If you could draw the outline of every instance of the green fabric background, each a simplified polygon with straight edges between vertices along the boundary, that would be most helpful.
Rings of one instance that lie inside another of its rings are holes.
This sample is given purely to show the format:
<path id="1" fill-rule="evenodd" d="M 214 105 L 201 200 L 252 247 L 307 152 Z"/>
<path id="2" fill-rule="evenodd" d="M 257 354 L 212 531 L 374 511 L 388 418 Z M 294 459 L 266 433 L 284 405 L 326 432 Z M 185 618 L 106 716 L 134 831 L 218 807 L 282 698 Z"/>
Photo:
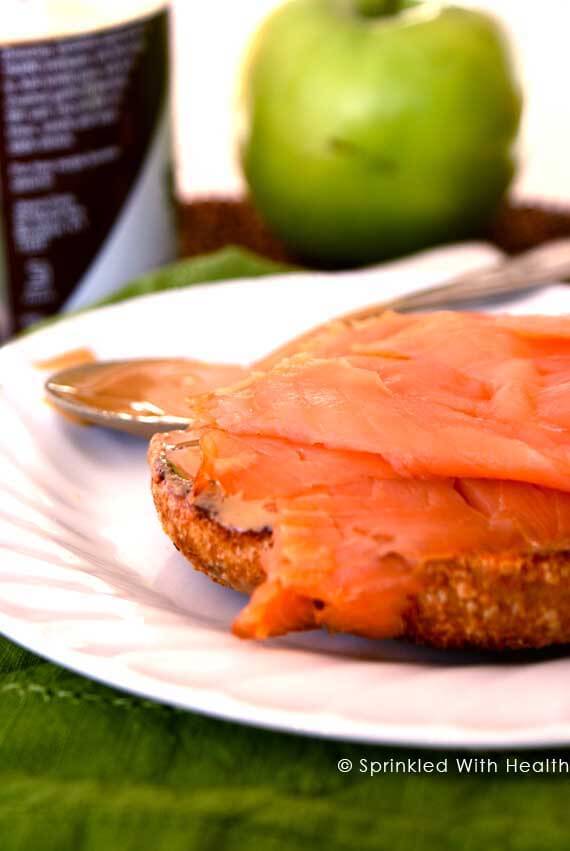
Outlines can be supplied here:
<path id="1" fill-rule="evenodd" d="M 449 849 L 527 851 L 567 849 L 569 845 L 568 795 L 570 776 L 505 774 L 459 775 L 455 766 L 456 752 L 441 754 L 329 742 L 248 728 L 161 706 L 102 686 L 61 669 L 0 638 L 0 851 L 249 851 L 307 851 L 314 848 L 341 851 Z M 368 775 L 358 772 L 359 760 L 418 757 L 429 759 L 448 757 L 450 772 L 444 775 Z M 251 274 L 253 261 L 257 275 L 275 268 L 233 250 L 197 262 L 208 270 L 207 280 Z M 180 264 L 159 275 L 157 285 L 196 283 L 196 265 L 186 262 L 186 276 Z M 345 775 L 336 769 L 339 758 L 351 758 L 355 770 Z M 554 751 L 554 755 L 570 759 L 570 752 Z M 137 295 L 136 282 L 126 292 Z M 152 289 L 147 276 L 142 290 Z M 548 756 L 534 752 L 530 759 Z M 503 755 L 488 754 L 502 762 Z"/>

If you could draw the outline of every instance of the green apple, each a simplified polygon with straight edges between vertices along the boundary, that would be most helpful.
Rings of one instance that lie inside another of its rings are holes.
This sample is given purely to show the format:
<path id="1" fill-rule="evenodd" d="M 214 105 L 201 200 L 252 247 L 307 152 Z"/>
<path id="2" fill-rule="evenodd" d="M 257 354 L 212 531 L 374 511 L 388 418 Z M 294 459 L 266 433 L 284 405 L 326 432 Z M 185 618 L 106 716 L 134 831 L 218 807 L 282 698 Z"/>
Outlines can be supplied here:
<path id="1" fill-rule="evenodd" d="M 521 96 L 502 29 L 495 19 L 484 13 L 440 3 L 414 0 L 292 0 L 272 13 L 256 35 L 244 71 L 241 158 L 253 199 L 268 222 L 297 255 L 327 265 L 350 265 L 380 260 L 441 242 L 473 235 L 495 210 L 515 174 L 513 148 L 520 120 Z"/>

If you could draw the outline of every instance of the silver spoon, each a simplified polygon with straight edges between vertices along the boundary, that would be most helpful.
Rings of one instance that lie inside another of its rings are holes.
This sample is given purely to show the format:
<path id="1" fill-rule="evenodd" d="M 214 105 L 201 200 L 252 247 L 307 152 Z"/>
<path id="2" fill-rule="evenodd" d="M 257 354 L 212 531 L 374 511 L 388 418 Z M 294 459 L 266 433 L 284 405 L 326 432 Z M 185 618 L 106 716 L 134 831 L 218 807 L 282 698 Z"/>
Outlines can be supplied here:
<path id="1" fill-rule="evenodd" d="M 376 316 L 386 309 L 408 312 L 445 307 L 458 307 L 477 300 L 503 295 L 514 295 L 533 289 L 546 286 L 570 276 L 570 239 L 551 242 L 483 269 L 467 273 L 445 283 L 348 313 L 333 320 L 351 323 Z M 152 413 L 146 400 L 127 400 L 129 411 L 107 410 L 88 404 L 73 396 L 75 387 L 99 371 L 122 362 L 100 361 L 64 369 L 53 374 L 44 384 L 49 401 L 63 413 L 79 421 L 131 433 L 148 439 L 153 433 L 185 428 L 189 425 L 189 419 L 158 408 Z M 256 364 L 257 368 L 272 364 L 281 357 L 301 348 L 309 338 L 327 326 L 326 322 L 274 351 Z"/>

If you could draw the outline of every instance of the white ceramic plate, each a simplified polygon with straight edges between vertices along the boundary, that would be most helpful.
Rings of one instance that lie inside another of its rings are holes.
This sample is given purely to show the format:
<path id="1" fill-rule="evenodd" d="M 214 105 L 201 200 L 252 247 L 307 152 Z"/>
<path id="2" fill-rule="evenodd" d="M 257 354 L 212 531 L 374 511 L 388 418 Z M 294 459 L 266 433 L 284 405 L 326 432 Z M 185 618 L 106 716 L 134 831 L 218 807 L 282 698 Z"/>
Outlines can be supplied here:
<path id="1" fill-rule="evenodd" d="M 570 661 L 563 651 L 518 657 L 486 657 L 420 650 L 399 642 L 373 642 L 314 633 L 257 644 L 233 638 L 228 627 L 244 600 L 191 570 L 161 531 L 151 502 L 144 443 L 128 436 L 75 426 L 58 417 L 43 401 L 43 376 L 32 363 L 77 346 L 91 346 L 100 357 L 179 355 L 246 362 L 326 316 L 417 285 L 489 259 L 489 253 L 477 246 L 453 252 L 440 252 L 410 266 L 402 263 L 378 276 L 300 276 L 207 286 L 153 296 L 72 318 L 0 350 L 0 631 L 11 639 L 63 665 L 114 686 L 178 706 L 244 722 L 315 735 L 347 739 L 432 746 L 501 747 L 570 743 Z M 551 289 L 516 308 L 547 312 L 570 311 L 570 295 L 561 287 Z"/>

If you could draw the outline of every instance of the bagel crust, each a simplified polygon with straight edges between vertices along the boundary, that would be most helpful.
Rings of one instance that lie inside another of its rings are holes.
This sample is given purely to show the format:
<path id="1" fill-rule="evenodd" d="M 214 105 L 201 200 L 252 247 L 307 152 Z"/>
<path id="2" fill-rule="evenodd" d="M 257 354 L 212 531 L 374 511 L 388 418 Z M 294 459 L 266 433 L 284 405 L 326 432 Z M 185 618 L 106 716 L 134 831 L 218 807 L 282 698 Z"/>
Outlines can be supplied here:
<path id="1" fill-rule="evenodd" d="M 570 642 L 570 550 L 545 550 L 529 552 L 482 553 L 454 559 L 425 561 L 421 568 L 421 591 L 412 599 L 403 619 L 404 631 L 400 637 L 438 648 L 476 648 L 490 650 L 537 648 Z M 264 550 L 272 546 L 272 532 L 268 528 L 257 531 L 237 531 L 221 525 L 212 514 L 192 503 L 192 482 L 175 473 L 166 458 L 164 435 L 157 434 L 152 439 L 149 450 L 154 502 L 164 530 L 176 547 L 194 566 L 215 581 L 240 592 L 251 593 L 265 578 L 261 557 Z"/>

